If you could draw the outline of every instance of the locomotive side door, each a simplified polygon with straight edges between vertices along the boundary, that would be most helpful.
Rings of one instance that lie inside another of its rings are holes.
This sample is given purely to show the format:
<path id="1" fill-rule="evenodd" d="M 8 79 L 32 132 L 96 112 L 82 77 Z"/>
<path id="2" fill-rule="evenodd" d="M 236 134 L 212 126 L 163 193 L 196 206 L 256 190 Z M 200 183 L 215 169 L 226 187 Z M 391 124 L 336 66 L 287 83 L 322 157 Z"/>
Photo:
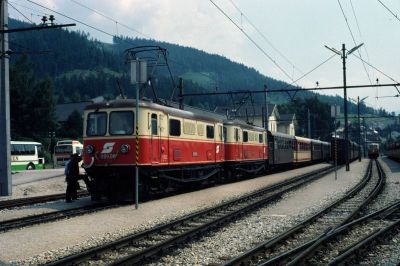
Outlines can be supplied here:
<path id="1" fill-rule="evenodd" d="M 159 124 L 158 117 L 156 113 L 151 113 L 150 116 L 150 131 L 151 137 L 150 135 L 151 163 L 154 164 L 159 164 L 161 159 L 161 144 L 160 129 Z"/>
<path id="2" fill-rule="evenodd" d="M 235 159 L 241 159 L 242 157 L 242 146 L 240 142 L 240 133 L 239 128 L 236 128 L 235 126 L 234 131 L 235 148 Z"/>

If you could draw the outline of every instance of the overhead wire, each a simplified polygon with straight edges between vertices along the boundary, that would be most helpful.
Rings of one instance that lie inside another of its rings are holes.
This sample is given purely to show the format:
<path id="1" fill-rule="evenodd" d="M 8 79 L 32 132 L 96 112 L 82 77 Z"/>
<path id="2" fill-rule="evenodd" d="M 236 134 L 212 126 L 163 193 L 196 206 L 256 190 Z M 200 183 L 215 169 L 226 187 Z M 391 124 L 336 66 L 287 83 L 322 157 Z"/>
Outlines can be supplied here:
<path id="1" fill-rule="evenodd" d="M 11 3 L 15 5 L 34 12 L 37 13 L 34 15 L 40 16 L 42 16 L 37 14 L 48 15 L 50 15 L 40 10 L 32 8 L 33 7 L 29 7 L 13 1 L 8 1 L 8 3 Z"/>
<path id="2" fill-rule="evenodd" d="M 257 49 L 261 51 L 261 53 L 269 59 L 282 73 L 292 81 L 294 81 L 294 80 L 278 63 L 261 47 L 249 34 L 232 19 L 225 11 L 212 0 L 209 0 L 224 16 L 242 32 L 257 48 Z"/>
<path id="3" fill-rule="evenodd" d="M 385 5 L 382 1 L 378 0 L 377 1 L 388 11 L 399 21 L 400 21 L 400 19 L 398 15 L 393 12 L 390 8 Z"/>
<path id="4" fill-rule="evenodd" d="M 337 0 L 337 1 L 339 5 L 343 16 L 346 23 L 348 29 L 352 38 L 354 45 L 356 46 L 358 45 L 356 41 L 353 33 L 350 26 L 346 15 L 342 6 L 340 2 L 340 0 Z M 372 82 L 369 73 L 366 68 L 365 64 L 364 63 L 362 59 L 362 63 L 362 64 L 366 74 L 367 74 L 368 79 L 371 85 L 372 85 Z M 357 50 L 357 52 L 361 58 L 363 57 L 362 56 L 359 50 Z"/>
<path id="5" fill-rule="evenodd" d="M 148 35 L 142 32 L 116 20 L 113 18 L 106 15 L 105 14 L 98 11 L 77 1 L 75 0 L 69 0 L 71 1 L 78 5 L 95 13 L 107 19 L 112 21 L 118 25 L 118 24 L 130 30 L 147 38 L 151 39 L 152 38 Z M 118 33 L 117 34 L 118 36 Z"/>
<path id="6" fill-rule="evenodd" d="M 15 10 L 26 19 L 31 23 L 33 24 L 32 20 L 30 19 L 26 16 L 20 11 L 12 4 L 9 2 L 8 3 L 9 7 L 10 6 Z"/>
<path id="7" fill-rule="evenodd" d="M 351 54 L 356 57 L 365 63 L 370 67 L 377 71 L 381 74 L 388 78 L 394 82 L 399 84 L 400 82 L 396 80 L 382 71 L 380 70 L 379 69 L 368 62 L 354 54 Z"/>
<path id="8" fill-rule="evenodd" d="M 295 69 L 302 74 L 304 74 L 301 70 L 296 67 L 294 63 L 290 60 L 277 48 L 275 46 L 265 35 L 265 34 L 261 32 L 255 24 L 249 19 L 247 15 L 243 13 L 243 12 L 233 0 L 229 0 L 236 10 L 241 14 L 241 18 L 245 18 L 247 21 L 256 31 L 271 47 L 274 51 L 278 53 L 283 59 Z"/>
<path id="9" fill-rule="evenodd" d="M 362 35 L 358 20 L 353 4 L 353 2 L 354 1 L 350 0 L 351 7 L 353 15 L 355 19 L 356 23 L 360 38 L 362 39 Z M 363 47 L 365 51 L 367 57 L 367 61 L 370 61 L 369 54 L 367 49 L 367 45 L 364 43 Z"/>

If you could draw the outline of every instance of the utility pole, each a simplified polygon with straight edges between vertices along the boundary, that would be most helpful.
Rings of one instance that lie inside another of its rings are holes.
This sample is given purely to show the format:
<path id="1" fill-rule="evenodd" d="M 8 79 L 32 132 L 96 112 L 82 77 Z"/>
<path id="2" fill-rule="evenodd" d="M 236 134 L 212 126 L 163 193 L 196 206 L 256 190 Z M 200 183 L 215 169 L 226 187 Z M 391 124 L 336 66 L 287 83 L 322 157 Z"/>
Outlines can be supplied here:
<path id="1" fill-rule="evenodd" d="M 307 109 L 308 115 L 308 138 L 312 139 L 311 138 L 311 132 L 310 117 L 310 112 L 309 108 Z"/>
<path id="2" fill-rule="evenodd" d="M 359 157 L 358 159 L 360 163 L 361 161 L 361 133 L 360 116 L 360 100 L 358 95 L 357 98 L 357 103 L 358 119 L 358 136 L 359 152 Z"/>
<path id="3" fill-rule="evenodd" d="M 347 57 L 345 48 L 345 44 L 342 44 L 342 49 L 343 75 L 343 79 L 344 99 L 344 115 L 345 123 L 344 127 L 345 139 L 345 157 L 346 167 L 346 171 L 350 171 L 349 162 L 349 150 L 348 125 L 348 121 L 347 102 L 347 97 L 346 78 L 346 59 Z"/>
<path id="4" fill-rule="evenodd" d="M 266 112 L 265 116 L 265 120 L 264 123 L 266 124 L 264 124 L 266 131 L 268 131 L 269 125 L 269 112 L 268 108 L 267 91 L 267 87 L 268 86 L 264 85 L 265 97 L 264 103 L 265 107 L 265 112 Z"/>
<path id="5" fill-rule="evenodd" d="M 1 49 L 0 54 L 1 58 L 0 69 L 0 135 L 0 196 L 10 196 L 12 193 L 11 165 L 10 158 L 10 113 L 9 80 L 9 70 L 8 39 L 8 33 L 4 32 L 3 31 L 8 29 L 8 5 L 7 0 L 0 0 L 0 30 L 2 30 L 0 34 Z"/>
<path id="6" fill-rule="evenodd" d="M 350 171 L 349 162 L 349 149 L 348 126 L 348 122 L 347 101 L 347 95 L 346 74 L 346 61 L 347 55 L 349 55 L 358 49 L 364 44 L 362 42 L 361 44 L 356 46 L 351 49 L 346 53 L 346 51 L 345 44 L 342 44 L 342 50 L 341 52 L 335 49 L 336 48 L 331 48 L 325 45 L 326 48 L 337 54 L 341 56 L 342 60 L 343 68 L 343 79 L 344 99 L 344 113 L 345 123 L 344 127 L 345 139 L 345 153 L 346 171 Z"/>

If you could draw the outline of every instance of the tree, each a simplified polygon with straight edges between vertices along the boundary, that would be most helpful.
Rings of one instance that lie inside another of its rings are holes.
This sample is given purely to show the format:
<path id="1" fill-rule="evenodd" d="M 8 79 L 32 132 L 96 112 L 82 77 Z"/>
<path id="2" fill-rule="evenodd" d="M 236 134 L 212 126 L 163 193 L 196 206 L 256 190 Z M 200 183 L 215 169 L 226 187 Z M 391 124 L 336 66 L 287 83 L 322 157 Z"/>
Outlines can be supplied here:
<path id="1" fill-rule="evenodd" d="M 13 139 L 30 138 L 36 139 L 47 135 L 47 132 L 55 130 L 55 112 L 53 96 L 53 85 L 48 77 L 41 81 L 37 81 L 33 73 L 32 66 L 25 55 L 18 59 L 15 64 L 10 67 L 10 105 L 11 127 L 11 135 Z"/>
<path id="2" fill-rule="evenodd" d="M 58 133 L 57 136 L 64 138 L 68 138 L 77 139 L 82 137 L 83 129 L 83 120 L 81 114 L 76 110 L 74 110 L 69 116 L 65 122 L 60 128 Z"/>

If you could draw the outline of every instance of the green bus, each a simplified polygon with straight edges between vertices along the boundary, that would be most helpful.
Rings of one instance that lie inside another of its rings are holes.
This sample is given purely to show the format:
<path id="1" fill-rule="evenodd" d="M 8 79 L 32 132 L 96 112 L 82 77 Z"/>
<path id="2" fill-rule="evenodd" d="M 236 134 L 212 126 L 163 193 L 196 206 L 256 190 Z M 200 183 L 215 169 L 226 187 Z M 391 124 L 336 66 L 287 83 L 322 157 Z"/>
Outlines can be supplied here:
<path id="1" fill-rule="evenodd" d="M 11 171 L 30 170 L 39 169 L 43 169 L 45 162 L 43 152 L 43 148 L 42 144 L 37 142 L 19 141 L 11 141 Z"/>

